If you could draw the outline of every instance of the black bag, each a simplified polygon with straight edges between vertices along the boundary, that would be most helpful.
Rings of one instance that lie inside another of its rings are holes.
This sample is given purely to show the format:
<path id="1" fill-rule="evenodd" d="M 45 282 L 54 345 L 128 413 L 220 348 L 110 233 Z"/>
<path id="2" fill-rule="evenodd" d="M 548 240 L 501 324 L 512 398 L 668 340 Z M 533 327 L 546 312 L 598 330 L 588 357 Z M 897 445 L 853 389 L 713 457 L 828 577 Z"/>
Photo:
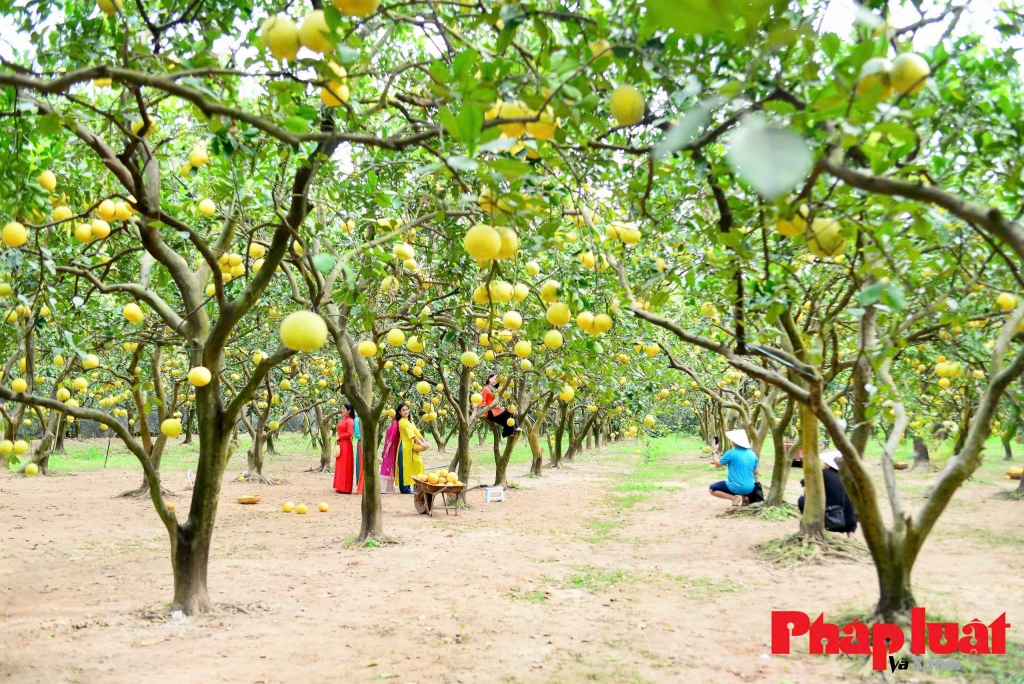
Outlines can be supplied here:
<path id="1" fill-rule="evenodd" d="M 751 504 L 765 501 L 764 500 L 764 496 L 762 486 L 760 482 L 755 482 L 754 488 L 748 496 L 748 502 Z"/>
<path id="2" fill-rule="evenodd" d="M 832 505 L 825 508 L 825 529 L 832 532 L 844 532 L 847 528 L 843 506 L 837 505 Z"/>

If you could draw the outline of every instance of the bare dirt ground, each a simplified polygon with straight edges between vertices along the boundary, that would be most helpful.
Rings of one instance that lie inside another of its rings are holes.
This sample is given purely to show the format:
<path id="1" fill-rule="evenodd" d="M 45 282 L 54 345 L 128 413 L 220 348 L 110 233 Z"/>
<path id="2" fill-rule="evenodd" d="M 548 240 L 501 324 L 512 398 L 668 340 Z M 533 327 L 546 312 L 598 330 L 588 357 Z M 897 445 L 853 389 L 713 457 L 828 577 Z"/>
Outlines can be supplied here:
<path id="1" fill-rule="evenodd" d="M 665 456 L 660 463 L 675 479 L 629 489 L 640 459 L 618 444 L 537 479 L 521 478 L 521 464 L 511 469 L 522 488 L 510 491 L 506 503 L 483 504 L 480 492 L 469 494 L 473 508 L 454 516 L 417 516 L 409 496 L 385 496 L 386 527 L 402 544 L 380 548 L 346 547 L 346 541 L 358 528 L 358 499 L 330 491 L 331 475 L 304 472 L 316 458 L 305 454 L 276 460 L 271 470 L 284 484 L 259 488 L 226 481 L 208 577 L 217 612 L 190 620 L 165 614 L 172 590 L 167 537 L 149 501 L 113 498 L 140 481 L 136 471 L 109 470 L 31 478 L 3 475 L 0 479 L 0 682 L 249 682 L 639 682 L 816 682 L 859 679 L 860 662 L 795 653 L 770 657 L 770 611 L 792 608 L 837 619 L 843 612 L 869 610 L 876 595 L 876 575 L 868 562 L 779 569 L 756 559 L 750 545 L 795 531 L 795 521 L 763 521 L 719 516 L 728 504 L 709 498 L 705 486 L 715 479 L 695 452 Z M 1024 504 L 993 498 L 1011 482 L 972 483 L 959 493 L 923 551 L 913 576 L 918 600 L 936 617 L 989 622 L 1006 610 L 1014 643 L 1024 641 L 1024 540 L 1019 523 Z M 179 517 L 189 508 L 184 472 L 168 472 L 164 483 L 176 492 Z M 309 515 L 283 514 L 279 507 L 287 500 L 309 504 Z M 265 497 L 257 506 L 238 505 L 235 497 L 255 489 Z M 902 673 L 899 681 L 930 682 L 939 675 Z M 492 475 L 488 465 L 473 474 L 472 483 Z M 795 502 L 799 477 L 795 472 L 788 499 Z M 315 511 L 318 501 L 330 503 L 328 514 Z M 981 676 L 959 675 L 960 681 L 987 681 Z M 434 454 L 427 464 L 436 467 L 444 457 Z"/>

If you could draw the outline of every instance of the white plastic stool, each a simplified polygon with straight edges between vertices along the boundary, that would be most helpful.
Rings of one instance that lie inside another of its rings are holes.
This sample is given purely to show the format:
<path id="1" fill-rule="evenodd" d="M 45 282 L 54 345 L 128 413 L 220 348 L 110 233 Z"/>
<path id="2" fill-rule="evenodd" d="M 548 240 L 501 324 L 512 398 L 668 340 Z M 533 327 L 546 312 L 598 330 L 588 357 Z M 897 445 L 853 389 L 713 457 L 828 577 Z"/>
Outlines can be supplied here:
<path id="1" fill-rule="evenodd" d="M 485 487 L 485 503 L 494 502 L 505 502 L 505 488 L 500 486 L 495 487 Z"/>

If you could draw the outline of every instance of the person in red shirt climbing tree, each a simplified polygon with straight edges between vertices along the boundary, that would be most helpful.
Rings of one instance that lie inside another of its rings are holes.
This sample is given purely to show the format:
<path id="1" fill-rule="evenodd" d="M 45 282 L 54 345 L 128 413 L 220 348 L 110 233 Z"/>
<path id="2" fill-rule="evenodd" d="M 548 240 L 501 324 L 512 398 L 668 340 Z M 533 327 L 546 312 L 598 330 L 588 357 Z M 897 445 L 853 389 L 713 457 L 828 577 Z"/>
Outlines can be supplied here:
<path id="1" fill-rule="evenodd" d="M 510 413 L 500 406 L 497 390 L 498 386 L 498 374 L 492 374 L 487 377 L 486 383 L 482 391 L 482 401 L 476 406 L 481 409 L 487 406 L 488 410 L 484 417 L 489 421 L 501 428 L 502 437 L 506 438 L 521 430 Z"/>

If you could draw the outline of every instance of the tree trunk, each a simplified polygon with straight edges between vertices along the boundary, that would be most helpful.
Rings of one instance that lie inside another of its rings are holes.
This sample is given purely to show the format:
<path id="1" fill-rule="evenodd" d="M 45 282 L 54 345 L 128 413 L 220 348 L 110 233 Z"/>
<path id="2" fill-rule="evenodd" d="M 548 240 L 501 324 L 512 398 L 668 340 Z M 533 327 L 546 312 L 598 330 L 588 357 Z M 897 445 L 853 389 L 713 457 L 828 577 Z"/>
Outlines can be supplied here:
<path id="1" fill-rule="evenodd" d="M 818 419 L 807 404 L 800 404 L 800 432 L 805 490 L 805 502 L 800 524 L 800 534 L 806 538 L 824 538 L 825 534 L 824 521 L 825 503 L 824 488 L 819 451 Z"/>
<path id="2" fill-rule="evenodd" d="M 194 411 L 190 406 L 184 410 L 184 431 L 185 435 L 184 444 L 192 444 L 193 438 L 192 422 L 193 422 Z"/>
<path id="3" fill-rule="evenodd" d="M 910 577 L 914 559 L 908 557 L 908 545 L 906 539 L 889 533 L 888 553 L 875 557 L 876 571 L 879 579 L 880 595 L 875 611 L 875 617 L 893 624 L 905 622 L 911 608 L 917 606 L 912 592 Z"/>
<path id="4" fill-rule="evenodd" d="M 913 445 L 915 456 L 912 468 L 913 471 L 922 468 L 928 470 L 930 469 L 929 452 L 927 446 L 920 437 L 914 437 Z"/>
<path id="5" fill-rule="evenodd" d="M 264 459 L 262 447 L 262 440 L 258 439 L 258 433 L 256 438 L 254 438 L 251 446 L 247 453 L 247 468 L 250 478 L 263 479 L 262 468 L 264 463 Z"/>
<path id="6" fill-rule="evenodd" d="M 496 460 L 494 486 L 508 486 L 507 477 L 507 468 L 511 455 L 522 432 L 517 432 L 510 436 L 506 441 L 501 454 Z"/>
<path id="7" fill-rule="evenodd" d="M 361 437 L 364 445 L 362 457 L 362 468 L 364 485 L 361 500 L 361 527 L 357 541 L 364 541 L 369 538 L 384 539 L 383 522 L 383 512 L 381 504 L 380 478 L 379 471 L 380 465 L 378 461 L 376 445 L 379 426 L 379 420 L 367 421 L 361 417 Z"/>
<path id="8" fill-rule="evenodd" d="M 323 415 L 319 405 L 315 409 L 321 443 L 319 469 L 320 472 L 331 472 L 331 459 L 333 452 L 333 446 L 336 442 L 332 427 Z"/>
<path id="9" fill-rule="evenodd" d="M 780 506 L 784 501 L 784 495 L 792 463 L 791 450 L 787 451 L 785 441 L 785 434 L 792 420 L 794 404 L 793 398 L 787 398 L 786 408 L 783 415 L 771 428 L 773 439 L 774 460 L 771 484 L 765 500 L 765 507 Z"/>
<path id="10" fill-rule="evenodd" d="M 467 430 L 460 429 L 458 433 L 456 453 L 449 470 L 457 468 L 459 480 L 465 483 L 469 482 L 471 466 L 470 446 L 471 432 Z M 484 422 L 489 425 L 486 421 L 480 421 Z"/>
<path id="11" fill-rule="evenodd" d="M 542 472 L 543 458 L 543 451 L 540 443 L 539 434 L 540 419 L 533 421 L 528 421 L 524 427 L 531 451 L 532 460 L 531 465 L 530 474 L 534 476 L 540 476 Z"/>
<path id="12" fill-rule="evenodd" d="M 559 468 L 561 464 L 562 454 L 562 442 L 568 414 L 568 408 L 565 402 L 559 400 L 558 419 L 554 436 L 554 445 L 551 451 L 550 467 Z"/>

